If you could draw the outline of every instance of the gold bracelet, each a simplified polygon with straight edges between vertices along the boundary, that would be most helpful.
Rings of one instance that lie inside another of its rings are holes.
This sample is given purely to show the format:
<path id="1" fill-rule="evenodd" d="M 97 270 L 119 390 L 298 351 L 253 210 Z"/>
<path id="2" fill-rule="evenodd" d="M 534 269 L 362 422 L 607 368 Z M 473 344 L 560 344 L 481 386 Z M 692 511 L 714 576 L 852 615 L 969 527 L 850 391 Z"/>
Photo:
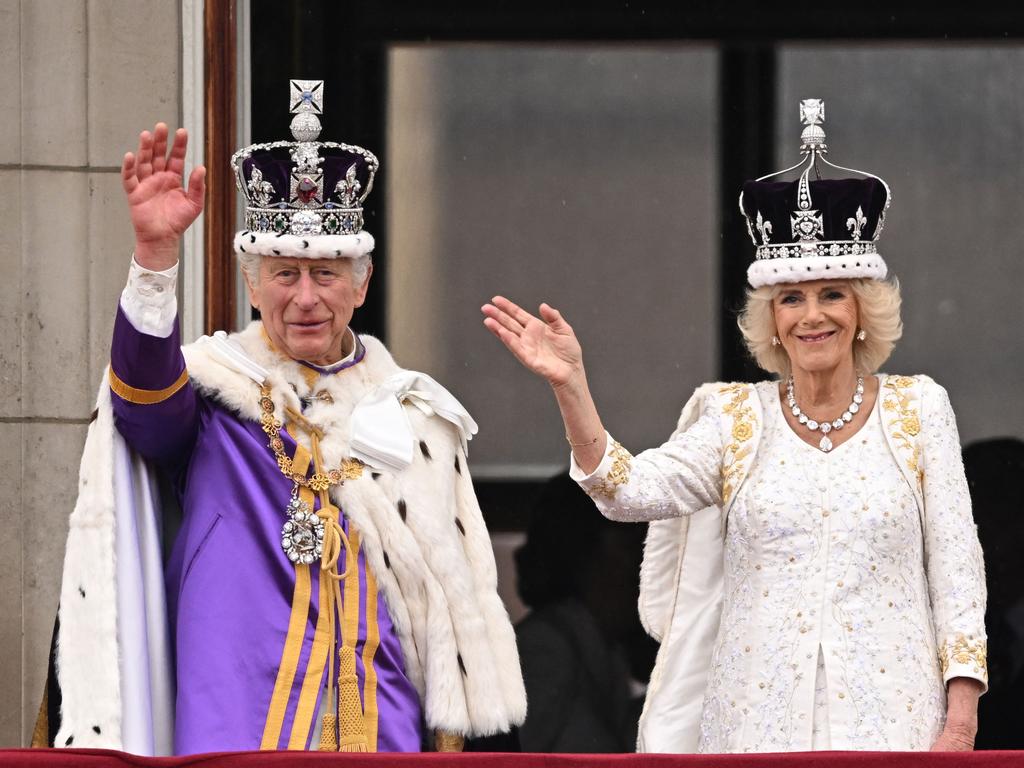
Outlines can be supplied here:
<path id="1" fill-rule="evenodd" d="M 580 447 L 584 447 L 596 444 L 600 436 L 594 438 L 590 441 L 581 443 L 573 443 L 567 433 L 564 437 L 572 448 Z"/>

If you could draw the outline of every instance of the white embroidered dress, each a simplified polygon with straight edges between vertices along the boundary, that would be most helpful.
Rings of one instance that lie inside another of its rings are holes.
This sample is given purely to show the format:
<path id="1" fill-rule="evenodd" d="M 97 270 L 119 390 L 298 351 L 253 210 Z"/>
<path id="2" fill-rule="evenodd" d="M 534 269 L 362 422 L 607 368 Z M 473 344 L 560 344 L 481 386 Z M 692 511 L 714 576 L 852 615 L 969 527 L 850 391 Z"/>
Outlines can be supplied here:
<path id="1" fill-rule="evenodd" d="M 827 455 L 801 440 L 784 420 L 777 383 L 756 385 L 764 425 L 755 455 L 729 509 L 724 544 L 724 588 L 721 617 L 701 709 L 699 752 L 792 751 L 816 749 L 927 750 L 941 731 L 945 716 L 944 681 L 960 675 L 985 681 L 984 609 L 985 595 L 983 566 L 963 474 L 955 422 L 944 389 L 922 377 L 920 456 L 925 514 L 886 440 L 882 411 L 899 407 L 888 391 L 881 391 L 872 414 L 857 434 Z M 574 463 L 572 472 L 608 518 L 637 521 L 684 515 L 723 502 L 724 458 L 736 447 L 722 428 L 726 398 L 713 398 L 694 425 L 664 445 L 632 457 L 610 439 L 604 462 L 588 477 Z"/>

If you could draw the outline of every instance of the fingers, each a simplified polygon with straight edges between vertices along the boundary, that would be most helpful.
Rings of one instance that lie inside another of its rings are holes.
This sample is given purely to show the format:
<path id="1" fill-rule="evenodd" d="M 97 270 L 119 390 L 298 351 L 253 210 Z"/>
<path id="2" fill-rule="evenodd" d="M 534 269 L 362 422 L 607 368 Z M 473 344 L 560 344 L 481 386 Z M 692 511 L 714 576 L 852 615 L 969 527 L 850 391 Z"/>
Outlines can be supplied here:
<path id="1" fill-rule="evenodd" d="M 509 331 L 499 323 L 492 317 L 488 317 L 484 319 L 484 324 L 487 329 L 505 345 L 514 356 L 522 362 L 524 361 L 522 345 L 517 334 Z"/>
<path id="2" fill-rule="evenodd" d="M 188 138 L 187 131 L 183 128 L 178 128 L 175 133 L 167 165 L 167 170 L 179 176 L 183 174 L 184 168 L 184 164 L 187 148 Z"/>
<path id="3" fill-rule="evenodd" d="M 136 174 L 139 181 L 142 181 L 152 175 L 153 169 L 153 147 L 154 139 L 153 134 L 146 130 L 140 134 L 138 151 L 136 161 Z"/>
<path id="4" fill-rule="evenodd" d="M 495 297 L 495 304 L 486 304 L 481 309 L 485 316 L 498 326 L 513 334 L 517 337 L 523 333 L 524 329 L 524 325 L 520 323 L 514 318 L 507 311 L 496 304 L 502 297 Z M 510 303 L 505 300 L 506 304 Z"/>
<path id="5" fill-rule="evenodd" d="M 159 173 L 163 171 L 167 164 L 166 154 L 167 150 L 168 128 L 165 123 L 159 121 L 154 128 L 153 137 L 153 148 L 152 167 L 154 173 Z"/>
<path id="6" fill-rule="evenodd" d="M 204 206 L 205 194 L 205 187 L 206 167 L 201 165 L 193 169 L 189 177 L 187 191 L 186 193 L 189 200 L 201 210 Z"/>
<path id="7" fill-rule="evenodd" d="M 154 130 L 140 133 L 137 153 L 126 153 L 122 163 L 121 173 L 123 186 L 127 194 L 131 194 L 141 183 L 154 174 L 170 171 L 180 178 L 183 174 L 188 140 L 187 130 L 180 128 L 175 131 L 169 154 L 167 148 L 169 136 L 168 126 L 162 121 L 154 125 Z M 201 208 L 205 192 L 205 168 L 197 167 L 190 176 L 188 184 L 187 194 L 190 200 Z"/>
<path id="8" fill-rule="evenodd" d="M 139 184 L 136 174 L 136 159 L 133 153 L 127 152 L 123 159 L 121 172 L 122 186 L 126 193 L 130 195 Z"/>
<path id="9" fill-rule="evenodd" d="M 539 308 L 541 319 L 555 330 L 560 331 L 566 331 L 570 329 L 569 324 L 564 319 L 558 310 L 546 303 L 542 303 Z"/>
<path id="10" fill-rule="evenodd" d="M 523 309 L 513 302 L 504 297 L 499 295 L 492 298 L 492 304 L 506 314 L 521 326 L 526 326 L 530 320 L 535 319 L 533 315 Z"/>

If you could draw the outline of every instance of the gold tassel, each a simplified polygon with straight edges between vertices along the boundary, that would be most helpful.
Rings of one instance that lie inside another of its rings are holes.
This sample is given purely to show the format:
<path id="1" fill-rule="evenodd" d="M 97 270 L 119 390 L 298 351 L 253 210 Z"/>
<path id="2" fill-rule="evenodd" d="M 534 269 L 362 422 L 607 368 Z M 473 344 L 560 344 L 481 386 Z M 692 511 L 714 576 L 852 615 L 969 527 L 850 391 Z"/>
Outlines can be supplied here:
<path id="1" fill-rule="evenodd" d="M 338 752 L 337 729 L 337 717 L 333 714 L 324 714 L 322 720 L 322 725 L 318 751 Z"/>
<path id="2" fill-rule="evenodd" d="M 339 752 L 369 752 L 368 744 L 357 676 L 355 672 L 356 663 L 354 649 L 345 644 L 340 650 L 339 655 L 340 666 L 342 671 L 338 679 L 339 743 Z"/>
<path id="3" fill-rule="evenodd" d="M 448 732 L 439 729 L 435 731 L 435 750 L 438 752 L 463 752 L 465 744 L 465 737 L 458 733 Z"/>

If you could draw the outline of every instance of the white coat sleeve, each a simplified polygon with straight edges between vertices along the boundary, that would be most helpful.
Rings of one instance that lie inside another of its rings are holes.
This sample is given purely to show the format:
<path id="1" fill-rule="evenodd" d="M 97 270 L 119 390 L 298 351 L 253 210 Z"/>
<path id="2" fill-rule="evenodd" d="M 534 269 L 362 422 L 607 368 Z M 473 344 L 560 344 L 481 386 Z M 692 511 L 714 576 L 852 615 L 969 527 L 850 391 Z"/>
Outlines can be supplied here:
<path id="1" fill-rule="evenodd" d="M 922 394 L 922 476 L 925 506 L 924 525 L 925 561 L 940 665 L 945 683 L 957 676 L 977 679 L 987 688 L 987 642 L 984 624 L 986 601 L 986 586 L 982 553 L 972 514 L 970 497 L 963 467 L 959 437 L 954 414 L 945 389 L 931 380 L 925 380 Z"/>
<path id="2" fill-rule="evenodd" d="M 722 504 L 721 468 L 723 451 L 718 411 L 715 407 L 708 407 L 696 422 L 687 429 L 678 431 L 664 444 L 633 456 L 608 433 L 606 452 L 599 466 L 589 475 L 583 472 L 573 458 L 570 465 L 570 474 L 595 502 L 602 514 L 613 520 L 635 522 L 665 519 L 691 514 L 707 507 Z"/>

